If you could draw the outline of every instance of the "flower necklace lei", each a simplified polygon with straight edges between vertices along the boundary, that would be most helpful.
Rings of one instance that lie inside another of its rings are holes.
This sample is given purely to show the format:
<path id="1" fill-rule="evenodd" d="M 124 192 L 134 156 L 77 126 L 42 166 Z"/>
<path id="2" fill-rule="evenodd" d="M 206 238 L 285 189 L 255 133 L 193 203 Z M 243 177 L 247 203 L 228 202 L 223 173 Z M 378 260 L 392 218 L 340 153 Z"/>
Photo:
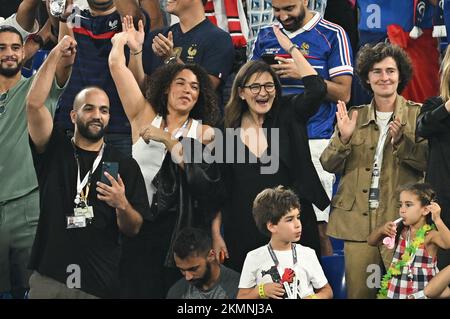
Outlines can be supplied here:
<path id="1" fill-rule="evenodd" d="M 417 232 L 415 238 L 410 244 L 406 247 L 404 252 L 400 259 L 395 263 L 391 264 L 387 272 L 383 277 L 381 284 L 381 287 L 377 296 L 378 299 L 387 299 L 388 286 L 390 279 L 395 276 L 400 275 L 404 266 L 409 265 L 415 256 L 416 251 L 418 247 L 424 243 L 426 234 L 432 229 L 436 228 L 434 225 L 432 226 L 425 224 Z"/>

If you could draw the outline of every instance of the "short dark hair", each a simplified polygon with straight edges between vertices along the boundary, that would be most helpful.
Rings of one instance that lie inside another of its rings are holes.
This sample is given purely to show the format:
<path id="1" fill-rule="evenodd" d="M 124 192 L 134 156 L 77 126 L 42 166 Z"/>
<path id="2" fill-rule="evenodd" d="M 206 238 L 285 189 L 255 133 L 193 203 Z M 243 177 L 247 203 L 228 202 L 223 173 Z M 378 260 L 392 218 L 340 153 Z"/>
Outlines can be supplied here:
<path id="1" fill-rule="evenodd" d="M 182 259 L 184 259 L 190 256 L 197 256 L 202 255 L 206 256 L 212 248 L 212 241 L 210 235 L 205 231 L 201 229 L 188 227 L 184 229 L 178 234 L 174 243 L 173 251 L 176 256 Z"/>
<path id="2" fill-rule="evenodd" d="M 373 90 L 368 82 L 368 74 L 372 69 L 375 63 L 380 62 L 389 56 L 394 59 L 397 65 L 399 72 L 399 82 L 397 92 L 399 94 L 401 93 L 411 79 L 413 70 L 411 61 L 406 52 L 398 46 L 390 43 L 381 42 L 374 45 L 367 44 L 360 49 L 356 61 L 356 72 L 362 86 L 367 90 L 373 94 Z"/>
<path id="3" fill-rule="evenodd" d="M 253 203 L 253 215 L 256 225 L 260 232 L 267 236 L 271 237 L 271 234 L 267 228 L 267 223 L 270 222 L 275 225 L 280 221 L 282 217 L 288 213 L 293 209 L 300 209 L 300 204 L 297 195 L 291 190 L 287 189 L 282 186 L 277 186 L 279 187 L 265 189 L 257 195 Z"/>
<path id="4" fill-rule="evenodd" d="M 19 36 L 22 46 L 24 42 L 24 40 L 21 34 L 15 27 L 8 25 L 0 25 L 0 33 L 9 32 L 17 34 Z"/>
<path id="5" fill-rule="evenodd" d="M 220 118 L 220 112 L 217 101 L 217 97 L 207 73 L 203 69 L 203 68 L 195 64 L 170 64 L 159 67 L 152 75 L 146 89 L 146 97 L 156 112 L 161 115 L 164 119 L 167 119 L 168 109 L 167 110 L 168 96 L 168 91 L 172 82 L 180 72 L 186 69 L 191 70 L 195 75 L 199 83 L 199 94 L 198 99 L 192 110 L 190 112 L 190 117 L 197 120 L 201 120 L 205 124 L 215 126 Z"/>

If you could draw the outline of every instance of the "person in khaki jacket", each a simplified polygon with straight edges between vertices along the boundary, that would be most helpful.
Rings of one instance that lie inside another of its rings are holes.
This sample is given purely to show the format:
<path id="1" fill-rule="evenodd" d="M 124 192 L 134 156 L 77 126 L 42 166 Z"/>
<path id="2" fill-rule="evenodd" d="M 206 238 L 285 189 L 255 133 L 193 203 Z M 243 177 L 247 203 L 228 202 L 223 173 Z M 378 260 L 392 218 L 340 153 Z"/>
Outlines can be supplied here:
<path id="1" fill-rule="evenodd" d="M 373 93 L 371 104 L 354 107 L 347 112 L 346 106 L 341 100 L 338 104 L 337 124 L 334 134 L 329 144 L 322 154 L 320 160 L 325 170 L 342 175 L 338 190 L 332 201 L 332 208 L 327 235 L 344 240 L 347 292 L 349 298 L 375 298 L 379 280 L 373 280 L 373 274 L 383 274 L 374 270 L 373 265 L 388 267 L 392 257 L 392 252 L 383 247 L 372 247 L 367 244 L 367 237 L 376 227 L 396 218 L 397 212 L 396 188 L 406 183 L 417 182 L 423 179 L 428 151 L 428 146 L 425 140 L 416 140 L 415 133 L 416 121 L 421 105 L 404 99 L 400 94 L 411 78 L 412 70 L 411 62 L 404 51 L 397 46 L 385 43 L 379 43 L 374 46 L 366 46 L 361 49 L 357 59 L 356 71 L 364 87 Z"/>

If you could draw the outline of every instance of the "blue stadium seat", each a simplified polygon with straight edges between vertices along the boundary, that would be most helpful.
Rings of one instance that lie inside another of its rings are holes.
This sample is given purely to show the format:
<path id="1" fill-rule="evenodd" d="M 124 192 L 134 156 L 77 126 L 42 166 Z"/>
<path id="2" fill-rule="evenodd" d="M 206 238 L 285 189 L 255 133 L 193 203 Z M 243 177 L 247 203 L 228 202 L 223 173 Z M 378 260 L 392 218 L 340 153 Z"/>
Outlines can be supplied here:
<path id="1" fill-rule="evenodd" d="M 332 238 L 334 237 L 329 237 L 332 245 L 334 254 L 343 255 L 344 245 L 344 241 L 340 239 Z"/>
<path id="2" fill-rule="evenodd" d="M 30 69 L 26 68 L 22 68 L 22 74 L 23 76 L 28 78 L 30 77 L 37 72 L 39 68 L 43 63 L 47 57 L 50 51 L 46 50 L 38 50 L 35 54 L 32 59 L 32 64 Z"/>
<path id="3" fill-rule="evenodd" d="M 347 297 L 346 289 L 345 272 L 345 263 L 343 254 L 338 254 L 340 255 L 324 256 L 321 258 L 322 262 L 322 267 L 326 277 L 327 277 L 328 281 L 332 288 L 334 297 L 336 299 L 346 299 Z"/>

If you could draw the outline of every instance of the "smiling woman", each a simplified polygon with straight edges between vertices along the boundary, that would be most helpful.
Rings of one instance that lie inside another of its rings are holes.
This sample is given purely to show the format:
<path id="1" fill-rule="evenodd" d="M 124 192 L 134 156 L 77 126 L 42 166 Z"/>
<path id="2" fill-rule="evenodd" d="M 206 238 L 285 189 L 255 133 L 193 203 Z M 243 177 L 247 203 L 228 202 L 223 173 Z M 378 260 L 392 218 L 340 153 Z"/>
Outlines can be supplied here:
<path id="1" fill-rule="evenodd" d="M 194 195 L 194 191 L 201 188 L 209 190 L 214 188 L 199 184 L 209 185 L 218 182 L 212 170 L 207 170 L 208 165 L 203 166 L 193 163 L 174 163 L 172 156 L 179 158 L 183 153 L 183 148 L 175 148 L 180 139 L 198 144 L 210 142 L 204 136 L 205 131 L 219 119 L 219 113 L 216 98 L 207 74 L 200 66 L 185 64 L 173 64 L 165 65 L 153 73 L 144 96 L 131 72 L 125 65 L 124 47 L 128 39 L 128 33 L 123 32 L 112 38 L 113 46 L 109 59 L 110 70 L 132 129 L 132 153 L 139 165 L 144 176 L 147 194 L 151 209 L 144 217 L 144 224 L 137 238 L 125 240 L 122 269 L 124 286 L 122 290 L 125 297 L 146 298 L 165 298 L 168 289 L 180 276 L 179 272 L 173 268 L 173 242 L 177 233 L 186 226 L 209 227 L 208 211 L 203 203 L 215 197 L 205 193 Z"/>
<path id="2" fill-rule="evenodd" d="M 229 152 L 224 155 L 223 175 L 226 179 L 227 199 L 222 208 L 222 214 L 218 214 L 214 223 L 213 234 L 216 251 L 228 251 L 229 259 L 226 264 L 237 271 L 241 271 L 246 253 L 264 244 L 268 241 L 257 229 L 251 213 L 253 200 L 260 191 L 266 188 L 281 185 L 292 188 L 300 198 L 302 212 L 301 216 L 304 231 L 300 242 L 315 249 L 320 257 L 320 249 L 316 218 L 311 204 L 324 208 L 328 205 L 329 200 L 320 182 L 309 155 L 308 138 L 306 132 L 306 123 L 311 116 L 316 113 L 326 93 L 326 86 L 323 80 L 310 65 L 298 49 L 294 49 L 291 53 L 306 88 L 304 94 L 282 96 L 282 91 L 279 79 L 271 67 L 263 61 L 251 61 L 245 64 L 237 74 L 232 87 L 231 97 L 226 107 L 225 116 L 225 128 L 240 129 L 241 134 L 237 136 L 237 144 L 234 137 L 226 133 L 223 145 L 233 145 L 235 162 L 228 161 Z M 280 162 L 277 170 L 264 173 L 263 169 L 267 164 L 264 159 L 269 153 L 273 159 Z M 286 50 L 292 47 L 291 41 L 275 27 L 274 31 L 281 46 Z M 221 234 L 221 222 L 223 218 L 224 240 Z"/>

